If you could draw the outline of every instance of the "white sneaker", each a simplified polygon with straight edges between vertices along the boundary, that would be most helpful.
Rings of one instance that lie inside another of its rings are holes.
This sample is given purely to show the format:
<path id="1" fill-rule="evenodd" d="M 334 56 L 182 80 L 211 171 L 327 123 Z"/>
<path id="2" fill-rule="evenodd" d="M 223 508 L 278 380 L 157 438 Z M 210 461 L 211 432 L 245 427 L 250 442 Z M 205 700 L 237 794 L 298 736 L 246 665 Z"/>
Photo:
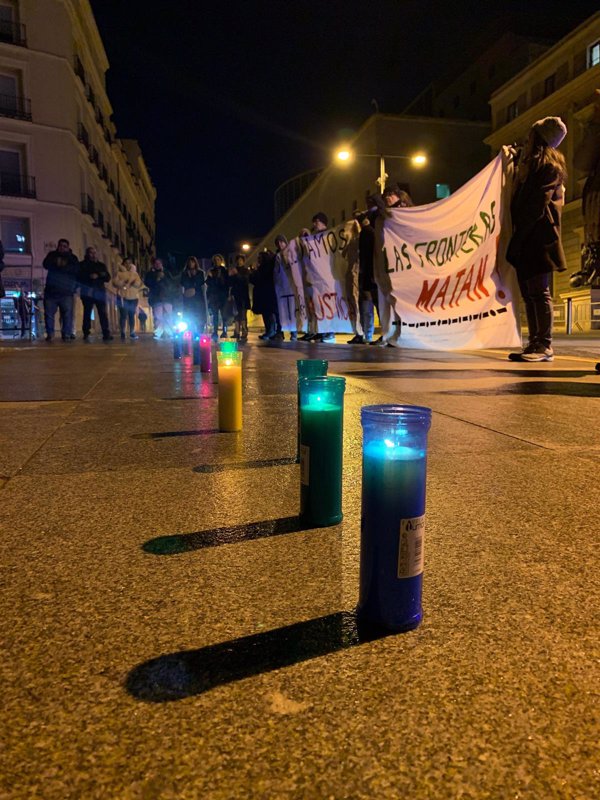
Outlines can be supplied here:
<path id="1" fill-rule="evenodd" d="M 552 348 L 547 348 L 542 345 L 539 345 L 530 352 L 524 351 L 521 356 L 522 360 L 530 362 L 553 362 L 554 356 Z"/>

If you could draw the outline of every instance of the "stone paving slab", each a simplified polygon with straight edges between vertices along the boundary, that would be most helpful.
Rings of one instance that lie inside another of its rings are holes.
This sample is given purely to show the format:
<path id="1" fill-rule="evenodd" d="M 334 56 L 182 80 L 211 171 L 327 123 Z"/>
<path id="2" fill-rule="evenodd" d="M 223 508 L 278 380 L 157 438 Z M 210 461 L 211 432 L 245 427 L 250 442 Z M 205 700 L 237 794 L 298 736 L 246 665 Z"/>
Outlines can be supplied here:
<path id="1" fill-rule="evenodd" d="M 131 397 L 82 399 L 37 453 L 0 491 L 0 563 L 5 586 L 0 615 L 4 720 L 0 751 L 0 797 L 13 798 L 349 798 L 595 798 L 598 794 L 600 647 L 597 609 L 600 601 L 596 538 L 600 514 L 593 486 L 595 448 L 587 432 L 597 404 L 595 397 L 512 395 L 445 395 L 445 388 L 473 390 L 469 362 L 480 372 L 482 358 L 461 354 L 457 386 L 438 375 L 440 388 L 410 391 L 384 372 L 394 366 L 386 352 L 381 376 L 348 377 L 345 436 L 344 522 L 331 528 L 306 530 L 293 521 L 298 510 L 298 465 L 292 464 L 195 473 L 195 437 L 165 437 L 161 460 L 153 457 L 156 440 L 121 438 L 121 426 L 140 433 L 213 424 L 203 402 L 138 398 L 138 373 L 144 369 L 174 369 L 165 349 L 146 342 L 128 354 Z M 413 402 L 430 400 L 434 413 L 429 462 L 424 621 L 413 633 L 366 640 L 355 631 L 352 614 L 357 594 L 360 516 L 360 405 L 397 397 Z M 295 407 L 286 393 L 249 401 L 241 445 L 224 445 L 217 434 L 203 437 L 206 461 L 221 465 L 258 454 L 273 459 L 294 444 Z M 252 347 L 246 385 L 293 385 L 296 351 Z M 565 402 L 568 419 L 582 451 L 566 445 Z M 452 360 L 442 353 L 429 369 L 447 369 Z M 104 375 L 114 375 L 111 355 L 102 355 Z M 486 377 L 487 387 L 503 385 L 504 377 Z M 112 424 L 102 426 L 102 408 Z M 569 382 L 585 385 L 586 375 Z"/>

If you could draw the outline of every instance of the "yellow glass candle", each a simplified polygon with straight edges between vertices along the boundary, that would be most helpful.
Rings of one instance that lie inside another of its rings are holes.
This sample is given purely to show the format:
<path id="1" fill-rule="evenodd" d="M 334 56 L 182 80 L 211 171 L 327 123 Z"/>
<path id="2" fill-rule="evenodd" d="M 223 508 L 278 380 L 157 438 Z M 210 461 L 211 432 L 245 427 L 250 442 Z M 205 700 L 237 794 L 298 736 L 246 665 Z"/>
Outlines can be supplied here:
<path id="1" fill-rule="evenodd" d="M 226 353 L 217 353 L 219 388 L 218 394 L 219 426 L 219 431 L 238 431 L 242 429 L 242 352 Z"/>

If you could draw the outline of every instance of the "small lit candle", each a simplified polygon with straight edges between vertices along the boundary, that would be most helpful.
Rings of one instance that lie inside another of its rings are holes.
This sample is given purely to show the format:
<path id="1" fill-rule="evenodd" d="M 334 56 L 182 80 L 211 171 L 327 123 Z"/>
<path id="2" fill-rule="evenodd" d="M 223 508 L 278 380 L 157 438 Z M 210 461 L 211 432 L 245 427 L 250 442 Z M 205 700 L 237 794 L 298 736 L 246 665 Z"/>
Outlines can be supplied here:
<path id="1" fill-rule="evenodd" d="M 200 371 L 203 373 L 207 373 L 211 372 L 211 340 L 210 336 L 204 334 L 199 337 L 199 355 Z"/>
<path id="2" fill-rule="evenodd" d="M 300 463 L 300 395 L 299 382 L 301 378 L 308 377 L 322 377 L 327 375 L 328 365 L 328 361 L 320 359 L 301 359 L 296 361 L 297 365 L 298 382 L 297 388 L 297 463 Z"/>
<path id="3" fill-rule="evenodd" d="M 314 527 L 334 525 L 342 520 L 342 456 L 343 434 L 343 404 L 346 379 L 339 377 L 300 378 L 300 453 L 301 505 L 300 515 L 303 522 Z"/>
<path id="4" fill-rule="evenodd" d="M 423 573 L 426 476 L 427 435 L 431 422 L 431 409 L 416 406 L 383 405 L 363 407 L 361 414 L 363 429 L 363 460 L 359 605 L 357 609 L 359 617 L 373 624 L 398 631 L 416 628 L 422 619 L 422 579 Z"/>
<path id="5" fill-rule="evenodd" d="M 181 336 L 179 333 L 175 333 L 173 337 L 173 358 L 177 360 L 182 358 L 182 349 Z"/>
<path id="6" fill-rule="evenodd" d="M 218 396 L 219 431 L 238 431 L 242 429 L 242 353 L 220 353 L 218 355 L 219 390 Z"/>
<path id="7" fill-rule="evenodd" d="M 199 365 L 201 356 L 200 345 L 200 338 L 196 335 L 193 339 L 192 343 L 193 363 L 195 365 Z"/>

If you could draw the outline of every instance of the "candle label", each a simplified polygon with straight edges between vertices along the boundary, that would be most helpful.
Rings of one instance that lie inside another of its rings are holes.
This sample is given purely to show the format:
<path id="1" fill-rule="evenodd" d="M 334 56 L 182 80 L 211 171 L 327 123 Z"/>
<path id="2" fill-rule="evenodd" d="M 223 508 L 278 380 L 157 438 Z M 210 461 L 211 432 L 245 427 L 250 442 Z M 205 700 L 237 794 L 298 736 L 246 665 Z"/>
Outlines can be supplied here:
<path id="1" fill-rule="evenodd" d="M 301 484 L 307 486 L 309 485 L 310 468 L 310 447 L 306 445 L 300 445 L 300 466 Z"/>
<path id="2" fill-rule="evenodd" d="M 400 523 L 399 549 L 398 562 L 398 578 L 409 578 L 414 577 L 422 573 L 424 569 L 424 539 L 425 515 L 407 519 L 402 519 Z"/>

